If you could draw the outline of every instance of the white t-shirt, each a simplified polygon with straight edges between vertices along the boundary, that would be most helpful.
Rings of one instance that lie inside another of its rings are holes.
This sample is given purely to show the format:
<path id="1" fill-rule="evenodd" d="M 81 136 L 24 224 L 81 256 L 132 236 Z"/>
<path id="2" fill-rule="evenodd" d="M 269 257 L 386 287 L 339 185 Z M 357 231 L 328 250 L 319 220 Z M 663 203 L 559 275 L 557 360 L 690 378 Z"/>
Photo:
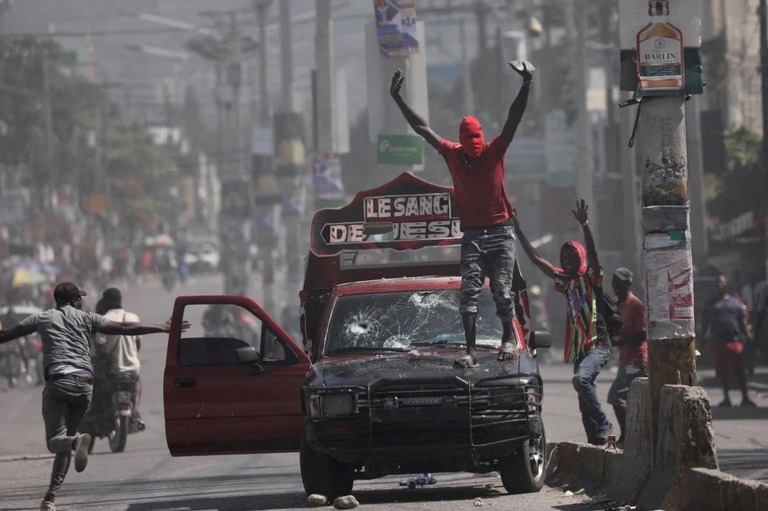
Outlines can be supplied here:
<path id="1" fill-rule="evenodd" d="M 112 369 L 113 373 L 126 373 L 128 372 L 139 373 L 140 369 L 140 362 L 138 354 L 139 350 L 138 344 L 140 341 L 140 336 L 123 335 L 110 335 L 98 334 L 96 337 L 96 342 L 102 349 L 105 353 L 112 354 Z M 139 322 L 138 316 L 123 309 L 112 309 L 103 316 L 108 320 L 120 323 L 127 322 Z"/>

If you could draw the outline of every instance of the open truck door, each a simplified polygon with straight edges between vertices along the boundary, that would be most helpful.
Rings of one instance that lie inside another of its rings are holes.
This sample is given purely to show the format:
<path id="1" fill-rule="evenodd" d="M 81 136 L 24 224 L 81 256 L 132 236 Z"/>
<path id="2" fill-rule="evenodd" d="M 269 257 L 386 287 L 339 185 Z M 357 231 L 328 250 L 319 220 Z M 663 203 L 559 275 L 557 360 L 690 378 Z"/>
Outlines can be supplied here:
<path id="1" fill-rule="evenodd" d="M 167 445 L 172 456 L 277 452 L 298 450 L 303 424 L 301 405 L 301 390 L 311 364 L 307 355 L 275 321 L 253 300 L 240 296 L 181 296 L 176 299 L 168 345 L 164 378 L 164 408 Z M 183 319 L 189 321 L 192 327 L 186 332 L 180 331 Z"/>

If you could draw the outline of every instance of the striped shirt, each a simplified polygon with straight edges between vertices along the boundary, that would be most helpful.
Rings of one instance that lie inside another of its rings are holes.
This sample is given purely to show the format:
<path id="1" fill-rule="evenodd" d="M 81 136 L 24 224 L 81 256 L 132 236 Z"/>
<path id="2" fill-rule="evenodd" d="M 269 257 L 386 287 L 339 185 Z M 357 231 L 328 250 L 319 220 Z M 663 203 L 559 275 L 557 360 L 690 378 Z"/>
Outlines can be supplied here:
<path id="1" fill-rule="evenodd" d="M 595 274 L 590 266 L 587 271 L 575 278 L 569 276 L 563 273 L 557 273 L 554 278 L 555 290 L 564 294 L 567 302 L 566 331 L 564 358 L 565 362 L 576 362 L 588 353 L 597 343 L 598 338 L 596 297 L 594 287 L 598 286 L 602 288 L 603 280 L 603 273 Z"/>

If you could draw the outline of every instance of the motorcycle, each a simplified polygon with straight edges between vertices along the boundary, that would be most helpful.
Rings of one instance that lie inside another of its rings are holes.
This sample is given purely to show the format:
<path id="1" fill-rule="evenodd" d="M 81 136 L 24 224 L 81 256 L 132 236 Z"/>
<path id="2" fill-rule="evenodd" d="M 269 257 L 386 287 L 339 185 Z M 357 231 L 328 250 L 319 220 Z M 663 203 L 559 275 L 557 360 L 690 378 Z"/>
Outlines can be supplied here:
<path id="1" fill-rule="evenodd" d="M 19 378 L 24 371 L 23 360 L 21 350 L 21 346 L 17 341 L 13 341 L 0 346 L 0 376 L 7 380 L 7 384 L 9 388 L 13 388 L 17 385 Z"/>
<path id="2" fill-rule="evenodd" d="M 97 378 L 94 382 L 94 390 L 90 409 L 82 421 L 79 429 L 81 433 L 89 433 L 92 439 L 88 452 L 92 452 L 96 438 L 107 438 L 111 452 L 116 453 L 125 451 L 128 435 L 145 430 L 145 423 L 133 417 L 133 401 L 135 393 L 136 377 L 131 374 L 120 375 L 106 378 Z"/>

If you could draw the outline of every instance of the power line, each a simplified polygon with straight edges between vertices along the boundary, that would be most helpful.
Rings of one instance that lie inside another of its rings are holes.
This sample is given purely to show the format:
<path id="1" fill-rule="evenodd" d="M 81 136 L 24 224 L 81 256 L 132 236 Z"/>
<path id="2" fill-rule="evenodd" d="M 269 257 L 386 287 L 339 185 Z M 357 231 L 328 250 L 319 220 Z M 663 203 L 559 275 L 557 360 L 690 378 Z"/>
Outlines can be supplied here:
<path id="1" fill-rule="evenodd" d="M 100 37 L 118 36 L 129 35 L 148 35 L 172 33 L 189 33 L 189 30 L 181 28 L 167 27 L 168 28 L 136 29 L 104 30 L 76 31 L 64 31 L 52 33 L 44 32 L 30 32 L 8 33 L 0 34 L 0 38 L 5 39 L 21 38 L 25 37 L 40 38 L 61 38 Z M 208 28 L 214 31 L 215 27 L 200 27 L 203 28 Z"/>

